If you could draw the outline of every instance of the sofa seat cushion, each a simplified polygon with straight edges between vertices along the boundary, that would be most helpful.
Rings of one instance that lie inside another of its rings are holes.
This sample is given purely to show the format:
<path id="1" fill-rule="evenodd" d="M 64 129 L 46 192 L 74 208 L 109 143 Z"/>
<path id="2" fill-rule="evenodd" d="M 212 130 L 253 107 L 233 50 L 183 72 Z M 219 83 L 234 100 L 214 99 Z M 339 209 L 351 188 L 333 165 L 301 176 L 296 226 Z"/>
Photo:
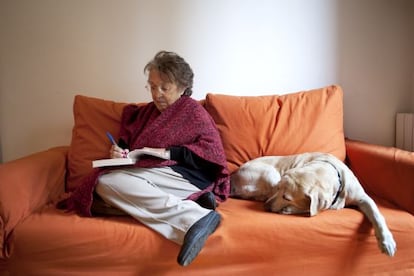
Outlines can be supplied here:
<path id="1" fill-rule="evenodd" d="M 28 275 L 35 270 L 37 275 L 178 275 L 186 272 L 190 275 L 253 275 L 259 273 L 266 275 L 274 275 L 281 271 L 286 275 L 296 275 L 305 273 L 309 275 L 335 275 L 339 271 L 343 275 L 365 275 L 373 272 L 405 274 L 413 268 L 412 247 L 414 243 L 414 217 L 406 212 L 394 209 L 388 205 L 380 204 L 380 209 L 385 217 L 398 245 L 396 256 L 392 258 L 380 253 L 371 225 L 358 210 L 350 209 L 323 212 L 314 217 L 290 216 L 264 212 L 261 203 L 231 198 L 217 207 L 223 218 L 218 230 L 209 238 L 200 254 L 190 266 L 183 268 L 176 263 L 179 246 L 161 237 L 156 233 L 129 217 L 85 218 L 48 207 L 28 217 L 24 222 L 17 226 L 10 240 L 12 253 L 8 264 L 11 275 Z"/>
<path id="2" fill-rule="evenodd" d="M 342 88 L 334 85 L 322 88 L 282 95 L 258 96 L 235 96 L 212 94 L 206 95 L 205 107 L 215 121 L 222 138 L 230 172 L 234 171 L 242 164 L 252 159 L 265 155 L 288 155 L 306 152 L 325 152 L 333 154 L 341 160 L 345 159 L 345 146 L 343 126 L 343 97 Z"/>

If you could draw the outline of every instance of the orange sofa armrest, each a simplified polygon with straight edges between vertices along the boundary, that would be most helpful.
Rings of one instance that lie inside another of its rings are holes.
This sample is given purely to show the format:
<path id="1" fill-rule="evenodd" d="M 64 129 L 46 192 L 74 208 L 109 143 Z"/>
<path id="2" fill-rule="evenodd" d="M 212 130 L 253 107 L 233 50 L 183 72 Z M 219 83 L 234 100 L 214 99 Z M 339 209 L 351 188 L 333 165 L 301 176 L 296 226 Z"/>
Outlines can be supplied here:
<path id="1" fill-rule="evenodd" d="M 33 154 L 16 160 L 0 164 L 0 250 L 0 258 L 4 258 L 8 255 L 6 243 L 8 237 L 18 223 L 24 219 L 29 215 L 43 206 L 56 200 L 64 191 L 65 184 L 66 164 L 68 147 L 56 147 L 51 149 Z"/>
<path id="2" fill-rule="evenodd" d="M 414 152 L 411 152 L 391 147 L 376 145 L 354 140 L 346 139 L 346 145 L 347 163 L 360 181 L 367 193 L 386 200 L 394 205 L 411 213 L 414 214 L 414 202 L 413 198 L 414 192 Z"/>

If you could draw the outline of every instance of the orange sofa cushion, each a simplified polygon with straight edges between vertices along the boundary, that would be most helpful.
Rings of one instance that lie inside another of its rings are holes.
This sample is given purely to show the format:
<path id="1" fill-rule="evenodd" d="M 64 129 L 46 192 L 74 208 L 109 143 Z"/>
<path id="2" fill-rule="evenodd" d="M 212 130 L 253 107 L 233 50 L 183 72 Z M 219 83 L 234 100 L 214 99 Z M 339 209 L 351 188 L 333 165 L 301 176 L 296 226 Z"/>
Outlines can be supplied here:
<path id="1" fill-rule="evenodd" d="M 76 95 L 74 101 L 73 109 L 74 119 L 74 126 L 72 132 L 72 138 L 68 154 L 68 172 L 66 190 L 70 191 L 79 186 L 84 176 L 88 175 L 92 170 L 92 160 L 104 158 L 108 158 L 111 144 L 106 136 L 106 132 L 109 131 L 117 141 L 119 132 L 119 128 L 122 111 L 126 103 L 119 103 L 112 101 L 78 95 Z"/>
<path id="2" fill-rule="evenodd" d="M 215 120 L 222 138 L 230 171 L 232 172 L 245 162 L 263 155 L 287 155 L 308 152 L 324 152 L 331 153 L 343 161 L 345 157 L 345 144 L 343 126 L 343 93 L 341 87 L 333 85 L 328 87 L 278 96 L 235 96 L 208 94 L 205 103 L 205 107 Z"/>

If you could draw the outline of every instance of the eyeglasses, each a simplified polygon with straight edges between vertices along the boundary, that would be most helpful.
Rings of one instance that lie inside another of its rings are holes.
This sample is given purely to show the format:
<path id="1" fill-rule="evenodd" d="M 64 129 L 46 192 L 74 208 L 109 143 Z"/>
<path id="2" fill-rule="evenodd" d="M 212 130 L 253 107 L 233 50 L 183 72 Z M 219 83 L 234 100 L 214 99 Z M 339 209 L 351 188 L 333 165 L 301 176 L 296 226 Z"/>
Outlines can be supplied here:
<path id="1" fill-rule="evenodd" d="M 147 85 L 145 87 L 147 90 L 148 91 L 152 93 L 158 92 L 164 94 L 169 93 L 173 88 L 173 86 L 171 85 L 161 84 L 163 85 L 159 86 L 149 83 L 147 83 Z"/>

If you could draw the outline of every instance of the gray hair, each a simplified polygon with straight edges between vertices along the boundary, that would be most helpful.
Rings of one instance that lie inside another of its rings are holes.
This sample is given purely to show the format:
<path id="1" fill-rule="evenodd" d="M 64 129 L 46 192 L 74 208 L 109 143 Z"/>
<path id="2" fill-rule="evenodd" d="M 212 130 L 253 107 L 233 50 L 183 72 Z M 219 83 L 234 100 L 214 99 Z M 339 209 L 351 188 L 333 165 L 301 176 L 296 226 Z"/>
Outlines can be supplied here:
<path id="1" fill-rule="evenodd" d="M 175 83 L 178 87 L 185 88 L 183 95 L 192 96 L 192 91 L 194 74 L 189 64 L 180 56 L 173 52 L 163 51 L 159 51 L 155 56 L 150 62 L 148 62 L 144 68 L 144 73 L 147 73 L 152 70 L 157 70 L 163 75 L 167 77 L 169 82 Z"/>

